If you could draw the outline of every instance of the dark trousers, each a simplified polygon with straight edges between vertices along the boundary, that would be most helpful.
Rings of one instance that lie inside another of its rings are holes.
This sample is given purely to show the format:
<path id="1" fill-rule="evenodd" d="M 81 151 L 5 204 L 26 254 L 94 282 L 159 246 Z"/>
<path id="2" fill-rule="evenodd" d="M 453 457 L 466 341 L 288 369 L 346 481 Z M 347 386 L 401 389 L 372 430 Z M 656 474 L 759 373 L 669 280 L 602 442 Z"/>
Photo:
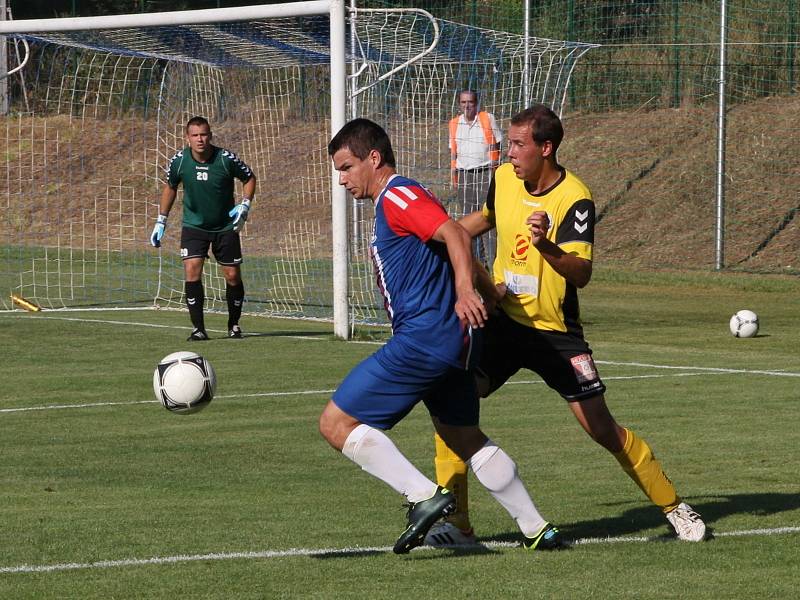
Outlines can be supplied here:
<path id="1" fill-rule="evenodd" d="M 450 215 L 455 219 L 481 209 L 485 202 L 493 171 L 493 169 L 489 166 L 466 170 L 462 169 L 457 170 L 457 199 L 456 214 Z M 491 273 L 496 251 L 496 234 L 493 230 L 473 240 L 472 249 L 473 253 L 487 268 Z"/>

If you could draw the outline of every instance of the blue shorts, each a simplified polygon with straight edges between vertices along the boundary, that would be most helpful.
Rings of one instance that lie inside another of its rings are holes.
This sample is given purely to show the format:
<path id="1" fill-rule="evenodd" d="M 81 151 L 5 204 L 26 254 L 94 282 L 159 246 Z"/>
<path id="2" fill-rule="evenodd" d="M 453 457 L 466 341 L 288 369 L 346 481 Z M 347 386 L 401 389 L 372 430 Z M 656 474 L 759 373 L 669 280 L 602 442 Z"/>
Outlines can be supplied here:
<path id="1" fill-rule="evenodd" d="M 423 401 L 431 415 L 436 417 L 444 424 L 458 426 L 476 426 L 479 421 L 479 400 L 472 372 L 452 366 L 410 346 L 398 337 L 393 337 L 381 349 L 358 364 L 346 377 L 333 395 L 333 401 L 341 410 L 365 424 L 383 430 L 389 430 L 409 413 L 419 401 Z"/>

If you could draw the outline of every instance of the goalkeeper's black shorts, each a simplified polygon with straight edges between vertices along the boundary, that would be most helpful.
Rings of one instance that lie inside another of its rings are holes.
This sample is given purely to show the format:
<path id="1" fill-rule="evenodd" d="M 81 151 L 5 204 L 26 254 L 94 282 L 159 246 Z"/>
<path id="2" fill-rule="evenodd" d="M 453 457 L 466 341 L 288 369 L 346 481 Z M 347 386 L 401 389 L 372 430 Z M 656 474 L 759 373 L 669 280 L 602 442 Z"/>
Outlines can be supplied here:
<path id="1" fill-rule="evenodd" d="M 216 260 L 220 265 L 231 266 L 241 264 L 243 260 L 239 233 L 232 230 L 217 232 L 209 232 L 191 227 L 183 226 L 181 234 L 181 242 L 180 253 L 183 260 L 194 258 L 207 258 L 210 247 Z"/>

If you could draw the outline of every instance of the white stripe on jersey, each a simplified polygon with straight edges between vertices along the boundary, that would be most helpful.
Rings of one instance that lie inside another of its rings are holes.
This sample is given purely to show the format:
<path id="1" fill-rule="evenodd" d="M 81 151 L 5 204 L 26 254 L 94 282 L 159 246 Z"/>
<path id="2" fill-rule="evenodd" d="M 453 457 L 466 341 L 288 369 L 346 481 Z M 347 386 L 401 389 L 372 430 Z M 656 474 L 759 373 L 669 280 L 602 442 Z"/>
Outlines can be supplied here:
<path id="1" fill-rule="evenodd" d="M 406 210 L 408 203 L 399 196 L 395 194 L 393 190 L 388 190 L 385 195 L 385 198 L 389 200 L 398 206 L 402 209 Z M 397 187 L 393 189 L 398 189 Z"/>
<path id="2" fill-rule="evenodd" d="M 416 200 L 418 197 L 411 189 L 406 186 L 396 186 L 386 191 L 385 197 L 404 210 L 408 207 L 408 201 Z"/>
<path id="3" fill-rule="evenodd" d="M 231 151 L 226 149 L 222 149 L 222 154 L 227 157 L 238 165 L 244 172 L 248 177 L 252 177 L 252 171 L 247 164 L 242 161 L 235 153 Z"/>
<path id="4" fill-rule="evenodd" d="M 386 284 L 382 260 L 375 247 L 371 247 L 371 251 L 373 260 L 379 282 L 379 286 L 385 301 L 385 306 L 391 322 L 394 316 L 390 293 Z"/>
<path id="5" fill-rule="evenodd" d="M 418 197 L 411 189 L 405 186 L 397 186 L 392 189 L 402 192 L 409 200 L 416 200 Z"/>
<path id="6" fill-rule="evenodd" d="M 173 162 L 177 159 L 180 159 L 180 163 L 179 161 L 178 166 L 179 168 L 181 164 L 183 159 L 183 150 L 178 150 L 172 157 L 169 161 L 165 170 L 164 171 L 168 179 Z"/>
<path id="7" fill-rule="evenodd" d="M 464 367 L 468 367 L 471 363 L 471 359 L 474 348 L 474 344 L 473 329 L 471 325 L 467 325 L 467 333 L 469 338 L 468 347 L 465 360 Z"/>

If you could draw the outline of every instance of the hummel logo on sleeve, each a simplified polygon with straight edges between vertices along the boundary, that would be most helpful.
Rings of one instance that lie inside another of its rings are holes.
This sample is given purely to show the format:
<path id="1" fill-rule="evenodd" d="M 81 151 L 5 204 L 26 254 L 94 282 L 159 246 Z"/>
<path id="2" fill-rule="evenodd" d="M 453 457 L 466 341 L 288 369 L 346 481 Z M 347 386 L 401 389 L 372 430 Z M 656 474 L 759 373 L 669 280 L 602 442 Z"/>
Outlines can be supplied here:
<path id="1" fill-rule="evenodd" d="M 579 233 L 584 233 L 589 225 L 586 222 L 589 215 L 589 210 L 582 211 L 576 210 L 575 213 L 576 221 L 574 222 L 574 226 L 575 230 Z"/>

